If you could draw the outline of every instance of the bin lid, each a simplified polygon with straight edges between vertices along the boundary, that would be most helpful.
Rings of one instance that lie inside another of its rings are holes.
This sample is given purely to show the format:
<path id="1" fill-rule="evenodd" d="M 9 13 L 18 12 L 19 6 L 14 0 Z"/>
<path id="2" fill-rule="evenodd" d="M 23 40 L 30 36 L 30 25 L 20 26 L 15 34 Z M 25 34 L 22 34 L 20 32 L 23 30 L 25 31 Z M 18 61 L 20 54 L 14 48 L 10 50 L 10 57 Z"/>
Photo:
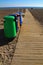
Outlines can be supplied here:
<path id="1" fill-rule="evenodd" d="M 10 14 L 10 16 L 12 16 L 16 17 L 16 14 Z"/>
<path id="2" fill-rule="evenodd" d="M 20 13 L 18 12 L 15 14 L 20 15 Z"/>
<path id="3" fill-rule="evenodd" d="M 22 12 L 18 12 L 15 14 L 20 15 L 24 15 L 24 13 Z"/>
<path id="4" fill-rule="evenodd" d="M 17 19 L 17 15 L 15 14 L 11 14 L 8 16 L 14 16 L 15 18 L 13 19 Z"/>
<path id="5" fill-rule="evenodd" d="M 13 16 L 5 16 L 4 19 L 15 19 L 15 17 Z"/>

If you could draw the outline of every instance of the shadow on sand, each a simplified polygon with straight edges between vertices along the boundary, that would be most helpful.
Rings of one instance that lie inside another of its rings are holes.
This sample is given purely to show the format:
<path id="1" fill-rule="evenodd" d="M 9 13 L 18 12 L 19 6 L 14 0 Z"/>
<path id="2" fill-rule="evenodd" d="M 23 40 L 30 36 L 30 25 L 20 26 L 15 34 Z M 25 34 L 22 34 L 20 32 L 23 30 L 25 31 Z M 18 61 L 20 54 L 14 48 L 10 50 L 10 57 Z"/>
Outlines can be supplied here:
<path id="1" fill-rule="evenodd" d="M 0 29 L 0 46 L 6 45 L 14 39 L 15 38 L 9 39 L 4 36 L 4 29 Z"/>
<path id="2" fill-rule="evenodd" d="M 43 26 L 43 9 L 31 9 L 29 10 L 36 20 L 38 20 L 41 26 Z"/>

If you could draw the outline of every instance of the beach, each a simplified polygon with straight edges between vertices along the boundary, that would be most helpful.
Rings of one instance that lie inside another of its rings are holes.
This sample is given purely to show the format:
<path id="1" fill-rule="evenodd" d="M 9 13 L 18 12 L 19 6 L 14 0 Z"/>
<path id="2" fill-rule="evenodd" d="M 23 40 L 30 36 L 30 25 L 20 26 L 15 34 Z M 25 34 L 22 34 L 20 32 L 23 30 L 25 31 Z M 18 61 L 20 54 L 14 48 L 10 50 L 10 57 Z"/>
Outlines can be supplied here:
<path id="1" fill-rule="evenodd" d="M 19 32 L 18 33 L 17 37 L 14 39 L 10 40 L 4 37 L 4 23 L 3 25 L 4 21 L 3 23 L 3 17 L 6 15 L 13 14 L 17 12 L 18 12 L 18 10 L 19 9 L 12 9 L 4 10 L 0 10 L 0 64 L 5 65 L 43 65 L 43 9 L 36 9 L 32 8 L 34 9 L 21 9 L 19 10 L 20 12 L 24 12 L 25 16 L 24 15 L 23 23 Z"/>

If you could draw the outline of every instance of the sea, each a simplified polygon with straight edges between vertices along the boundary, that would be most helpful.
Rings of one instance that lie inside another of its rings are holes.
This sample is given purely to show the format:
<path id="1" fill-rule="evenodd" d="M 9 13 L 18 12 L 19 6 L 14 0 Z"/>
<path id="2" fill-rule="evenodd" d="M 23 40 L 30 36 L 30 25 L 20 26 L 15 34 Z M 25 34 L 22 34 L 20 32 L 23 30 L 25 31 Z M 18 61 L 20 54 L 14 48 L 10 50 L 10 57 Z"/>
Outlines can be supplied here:
<path id="1" fill-rule="evenodd" d="M 0 7 L 0 10 L 7 9 L 7 10 L 10 9 L 15 9 L 13 8 L 18 9 L 32 9 L 30 8 L 35 9 L 43 9 L 43 7 Z"/>

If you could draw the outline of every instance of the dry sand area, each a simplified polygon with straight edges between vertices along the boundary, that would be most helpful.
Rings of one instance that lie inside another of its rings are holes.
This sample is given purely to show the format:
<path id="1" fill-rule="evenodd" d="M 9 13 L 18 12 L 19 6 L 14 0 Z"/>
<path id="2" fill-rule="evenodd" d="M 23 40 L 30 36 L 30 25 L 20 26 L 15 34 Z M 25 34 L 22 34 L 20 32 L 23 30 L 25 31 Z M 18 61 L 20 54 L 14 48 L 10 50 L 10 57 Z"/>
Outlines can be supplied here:
<path id="1" fill-rule="evenodd" d="M 18 38 L 17 36 L 18 40 L 17 42 L 17 39 L 15 39 L 9 40 L 4 37 L 3 29 L 3 25 L 1 20 L 0 22 L 1 23 L 0 26 L 0 65 L 2 64 L 3 65 L 43 65 L 43 9 L 26 9 L 25 16 L 23 20 L 23 23 L 21 28 L 20 33 L 18 36 L 20 37 Z M 2 16 L 3 18 L 3 14 L 6 15 L 6 14 L 10 14 L 11 12 L 6 11 L 8 12 L 4 14 L 4 10 Z M 13 12 L 11 13 L 14 13 L 14 10 L 12 10 Z M 0 18 L 1 19 L 1 15 Z"/>

